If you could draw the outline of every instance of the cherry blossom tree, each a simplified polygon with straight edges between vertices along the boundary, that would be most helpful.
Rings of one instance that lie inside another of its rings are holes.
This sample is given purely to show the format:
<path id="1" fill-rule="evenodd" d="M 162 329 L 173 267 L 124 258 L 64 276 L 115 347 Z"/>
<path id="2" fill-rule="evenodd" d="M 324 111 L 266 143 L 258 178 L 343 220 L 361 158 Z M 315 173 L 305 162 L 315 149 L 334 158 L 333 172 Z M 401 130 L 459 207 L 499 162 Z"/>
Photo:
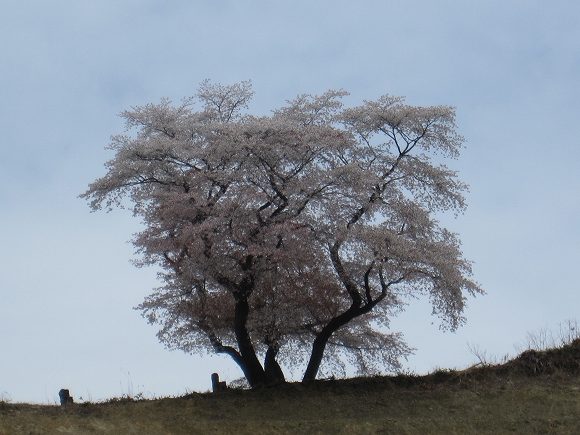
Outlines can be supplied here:
<path id="1" fill-rule="evenodd" d="M 150 322 L 161 326 L 157 336 L 166 346 L 194 353 L 211 351 L 228 355 L 238 364 L 251 386 L 284 380 L 283 368 L 304 369 L 303 381 L 314 380 L 323 366 L 333 370 L 349 363 L 365 374 L 398 368 L 401 361 L 410 351 L 399 333 L 389 331 L 389 321 L 412 297 L 428 296 L 443 328 L 454 330 L 466 319 L 462 316 L 467 296 L 483 292 L 471 278 L 471 264 L 463 257 L 457 235 L 441 227 L 433 214 L 464 211 L 466 185 L 440 161 L 457 157 L 464 141 L 456 131 L 453 107 L 410 107 L 401 97 L 385 96 L 346 109 L 341 102 L 346 92 L 333 90 L 317 96 L 301 95 L 268 116 L 254 116 L 244 113 L 253 94 L 249 81 L 227 86 L 203 82 L 196 96 L 175 105 L 169 100 L 134 108 L 121 114 L 128 124 L 126 133 L 112 137 L 113 159 L 106 164 L 107 174 L 93 182 L 83 196 L 94 210 L 128 206 L 145 225 L 133 240 L 139 254 L 138 265 L 158 265 L 162 284 L 137 307 Z"/>

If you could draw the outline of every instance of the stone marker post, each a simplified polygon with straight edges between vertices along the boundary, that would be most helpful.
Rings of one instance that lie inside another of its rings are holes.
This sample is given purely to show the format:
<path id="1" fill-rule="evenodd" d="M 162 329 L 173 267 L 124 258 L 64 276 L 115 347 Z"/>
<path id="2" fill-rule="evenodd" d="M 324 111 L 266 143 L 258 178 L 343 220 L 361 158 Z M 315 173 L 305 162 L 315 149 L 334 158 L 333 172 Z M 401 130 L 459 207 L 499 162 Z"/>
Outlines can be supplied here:
<path id="1" fill-rule="evenodd" d="M 73 397 L 71 397 L 68 389 L 60 389 L 59 394 L 60 402 L 61 406 L 65 406 L 68 404 L 72 404 L 73 402 Z"/>
<path id="2" fill-rule="evenodd" d="M 215 394 L 217 392 L 226 391 L 227 390 L 226 381 L 221 381 L 220 383 L 219 376 L 216 372 L 211 375 L 212 386 L 212 390 Z"/>

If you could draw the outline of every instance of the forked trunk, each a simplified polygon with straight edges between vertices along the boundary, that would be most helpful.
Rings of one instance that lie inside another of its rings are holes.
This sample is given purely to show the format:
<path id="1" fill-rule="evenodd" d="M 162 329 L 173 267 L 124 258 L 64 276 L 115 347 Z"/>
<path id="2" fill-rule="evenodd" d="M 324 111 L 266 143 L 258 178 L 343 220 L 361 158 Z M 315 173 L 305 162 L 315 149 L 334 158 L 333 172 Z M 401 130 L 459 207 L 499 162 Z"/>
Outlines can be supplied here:
<path id="1" fill-rule="evenodd" d="M 246 297 L 240 297 L 236 299 L 235 312 L 235 333 L 242 364 L 238 363 L 249 383 L 251 388 L 266 383 L 266 374 L 256 355 L 255 350 L 246 327 L 246 323 L 249 311 L 249 306 Z"/>

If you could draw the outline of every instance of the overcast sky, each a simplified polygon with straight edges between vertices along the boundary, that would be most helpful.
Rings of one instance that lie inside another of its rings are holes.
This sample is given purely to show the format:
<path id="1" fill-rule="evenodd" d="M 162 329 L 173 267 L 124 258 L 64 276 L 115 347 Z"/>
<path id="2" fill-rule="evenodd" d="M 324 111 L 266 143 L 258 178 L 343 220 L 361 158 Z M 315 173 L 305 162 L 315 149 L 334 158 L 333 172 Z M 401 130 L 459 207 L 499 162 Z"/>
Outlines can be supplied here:
<path id="1" fill-rule="evenodd" d="M 76 398 L 97 400 L 125 394 L 174 395 L 210 389 L 210 373 L 218 370 L 227 381 L 241 377 L 241 371 L 225 357 L 204 358 L 166 350 L 156 341 L 155 330 L 133 309 L 157 283 L 154 271 L 132 267 L 133 250 L 128 241 L 140 226 L 127 212 L 93 213 L 79 196 L 95 178 L 104 175 L 103 163 L 113 156 L 104 149 L 111 134 L 122 132 L 123 124 L 117 114 L 132 106 L 193 95 L 203 78 L 225 83 L 252 79 L 256 95 L 250 110 L 264 114 L 301 92 L 319 93 L 330 88 L 347 89 L 352 103 L 388 94 L 405 96 L 410 104 L 456 106 L 460 133 L 466 138 L 466 150 L 452 166 L 471 187 L 466 214 L 444 222 L 462 237 L 465 256 L 474 262 L 474 276 L 488 294 L 468 301 L 467 324 L 455 333 L 441 333 L 426 301 L 414 301 L 393 324 L 418 351 L 406 362 L 406 369 L 420 373 L 439 367 L 464 367 L 476 361 L 467 344 L 501 357 L 525 342 L 527 332 L 557 328 L 560 322 L 578 318 L 580 298 L 577 270 L 580 257 L 580 140 L 576 129 L 580 121 L 580 4 L 575 1 L 393 1 L 322 1 L 0 0 L 0 400 L 55 403 L 60 388 L 67 387 Z"/>

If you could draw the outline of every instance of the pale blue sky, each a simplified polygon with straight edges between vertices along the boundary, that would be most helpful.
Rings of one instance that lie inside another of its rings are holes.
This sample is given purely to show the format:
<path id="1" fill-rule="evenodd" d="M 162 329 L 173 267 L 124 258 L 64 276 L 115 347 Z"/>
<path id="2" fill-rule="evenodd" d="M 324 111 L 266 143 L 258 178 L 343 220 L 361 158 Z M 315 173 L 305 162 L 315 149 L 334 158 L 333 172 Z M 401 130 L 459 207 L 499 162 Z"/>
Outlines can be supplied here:
<path id="1" fill-rule="evenodd" d="M 300 93 L 342 88 L 352 92 L 348 100 L 354 103 L 386 93 L 405 96 L 410 104 L 456 105 L 460 132 L 467 138 L 467 149 L 452 165 L 471 186 L 467 214 L 444 222 L 462 237 L 465 255 L 474 262 L 475 277 L 489 294 L 469 301 L 468 324 L 453 334 L 439 332 L 426 302 L 416 301 L 393 323 L 417 350 L 406 366 L 419 373 L 438 367 L 463 367 L 475 361 L 467 342 L 500 357 L 525 340 L 526 334 L 579 316 L 580 298 L 577 271 L 580 254 L 580 174 L 580 140 L 575 129 L 580 120 L 580 5 L 574 1 L 388 1 L 306 1 L 0 0 L 0 245 L 0 395 L 16 401 L 54 402 L 61 387 L 69 387 L 73 395 L 95 400 L 130 393 L 165 395 L 209 389 L 209 375 L 215 368 L 228 380 L 242 376 L 238 368 L 226 358 L 205 359 L 166 350 L 156 341 L 155 331 L 133 309 L 156 283 L 154 270 L 135 269 L 130 263 L 132 248 L 127 242 L 139 226 L 131 216 L 122 212 L 91 214 L 79 195 L 94 178 L 104 174 L 103 163 L 112 155 L 104 149 L 110 135 L 124 128 L 117 114 L 130 106 L 191 95 L 205 77 L 225 84 L 251 78 L 257 95 L 250 109 L 264 113 Z"/>

